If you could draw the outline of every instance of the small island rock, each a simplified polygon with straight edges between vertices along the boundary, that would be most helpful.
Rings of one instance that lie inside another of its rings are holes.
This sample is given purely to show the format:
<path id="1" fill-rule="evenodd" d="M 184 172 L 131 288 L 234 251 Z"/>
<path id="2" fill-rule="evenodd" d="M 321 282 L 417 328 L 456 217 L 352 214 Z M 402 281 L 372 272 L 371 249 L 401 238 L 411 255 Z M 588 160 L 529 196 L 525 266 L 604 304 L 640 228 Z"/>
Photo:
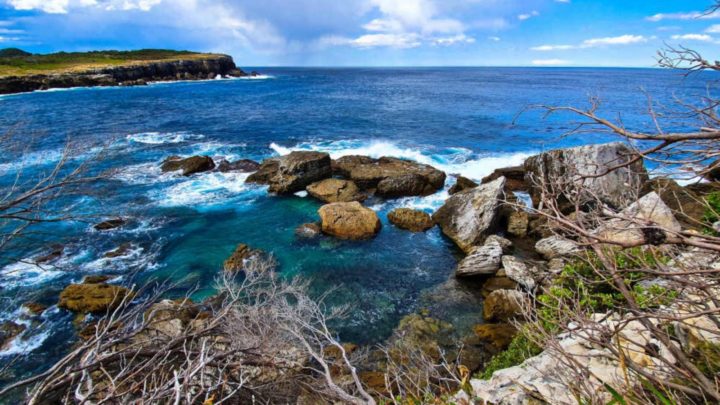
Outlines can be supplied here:
<path id="1" fill-rule="evenodd" d="M 326 203 L 341 202 L 361 201 L 365 199 L 365 195 L 361 193 L 356 184 L 353 181 L 331 178 L 310 184 L 306 189 L 309 195 L 317 199 Z"/>
<path id="2" fill-rule="evenodd" d="M 322 206 L 318 211 L 321 219 L 321 228 L 324 233 L 343 239 L 348 239 L 355 240 L 372 238 L 381 230 L 381 223 L 376 213 L 372 210 L 363 206 L 357 202 L 346 202 L 344 203 L 333 203 Z"/>
<path id="3" fill-rule="evenodd" d="M 431 228 L 435 225 L 430 215 L 423 211 L 406 208 L 399 208 L 388 213 L 388 221 L 399 228 L 415 232 L 422 232 Z"/>

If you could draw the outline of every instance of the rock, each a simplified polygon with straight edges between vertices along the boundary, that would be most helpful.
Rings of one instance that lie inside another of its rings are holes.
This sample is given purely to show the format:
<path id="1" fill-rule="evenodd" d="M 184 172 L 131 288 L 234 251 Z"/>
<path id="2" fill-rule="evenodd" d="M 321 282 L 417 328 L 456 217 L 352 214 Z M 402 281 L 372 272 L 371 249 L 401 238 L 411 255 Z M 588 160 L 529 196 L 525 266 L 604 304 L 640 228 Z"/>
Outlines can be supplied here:
<path id="1" fill-rule="evenodd" d="M 524 237 L 527 235 L 529 223 L 529 214 L 524 211 L 513 211 L 508 217 L 507 232 L 511 235 L 517 237 Z"/>
<path id="2" fill-rule="evenodd" d="M 705 197 L 712 193 L 716 192 L 720 192 L 720 182 L 708 182 L 706 183 L 698 183 L 686 185 L 684 188 L 694 193 L 699 196 Z"/>
<path id="3" fill-rule="evenodd" d="M 269 179 L 269 191 L 280 194 L 291 194 L 299 191 L 303 191 L 309 185 L 313 183 L 330 177 L 332 173 L 331 164 L 331 159 L 327 153 L 307 151 L 294 151 L 287 155 L 283 156 L 278 159 L 278 164 L 277 173 Z"/>
<path id="4" fill-rule="evenodd" d="M 431 166 L 397 158 L 383 157 L 377 160 L 358 156 L 348 156 L 336 160 L 334 168 L 336 172 L 345 177 L 351 179 L 363 190 L 377 189 L 378 195 L 385 197 L 393 197 L 423 195 L 432 194 L 443 187 L 446 177 L 445 173 Z"/>
<path id="5" fill-rule="evenodd" d="M 655 191 L 662 200 L 674 213 L 677 218 L 684 227 L 699 230 L 702 228 L 702 219 L 705 214 L 706 208 L 701 197 L 689 189 L 679 185 L 673 180 L 665 178 L 656 178 L 651 180 L 647 183 L 645 188 L 647 192 Z"/>
<path id="6" fill-rule="evenodd" d="M 487 351 L 491 354 L 499 353 L 507 348 L 514 337 L 517 333 L 517 329 L 512 324 L 482 324 L 480 325 L 476 325 L 473 329 L 477 337 L 485 344 Z"/>
<path id="7" fill-rule="evenodd" d="M 575 255 L 581 252 L 581 250 L 577 244 L 569 239 L 554 235 L 540 240 L 535 244 L 535 250 L 548 260 L 560 257 L 567 257 Z"/>
<path id="8" fill-rule="evenodd" d="M 554 234 L 549 225 L 549 221 L 547 217 L 543 215 L 536 214 L 529 217 L 528 230 L 528 235 L 537 238 L 547 238 L 553 236 Z"/>
<path id="9" fill-rule="evenodd" d="M 496 242 L 491 242 L 479 247 L 473 248 L 469 254 L 465 258 L 461 260 L 456 269 L 455 274 L 458 277 L 462 277 L 482 275 L 494 275 L 500 268 L 502 253 L 502 247 Z"/>
<path id="10" fill-rule="evenodd" d="M 388 221 L 399 228 L 415 232 L 423 232 L 431 228 L 435 225 L 430 215 L 423 211 L 406 208 L 399 208 L 388 213 Z"/>
<path id="11" fill-rule="evenodd" d="M 705 178 L 710 181 L 715 182 L 720 182 L 720 158 L 709 165 L 706 171 Z"/>
<path id="12" fill-rule="evenodd" d="M 316 223 L 307 223 L 303 224 L 296 228 L 295 233 L 296 236 L 301 238 L 310 239 L 320 236 L 321 232 L 321 227 Z"/>
<path id="13" fill-rule="evenodd" d="M 246 183 L 269 184 L 271 179 L 277 174 L 279 167 L 279 158 L 270 158 L 263 161 L 260 165 L 256 172 L 252 174 L 246 179 Z"/>
<path id="14" fill-rule="evenodd" d="M 34 262 L 37 264 L 46 264 L 54 261 L 58 259 L 63 256 L 64 250 L 64 245 L 60 244 L 52 244 L 50 252 L 47 253 L 38 257 L 34 258 Z"/>
<path id="15" fill-rule="evenodd" d="M 615 218 L 605 222 L 593 232 L 600 238 L 617 243 L 633 245 L 644 244 L 659 245 L 669 240 L 676 239 L 674 233 L 681 232 L 681 225 L 674 216 L 672 211 L 655 192 L 651 192 L 619 213 L 619 218 Z"/>
<path id="16" fill-rule="evenodd" d="M 577 193 L 582 193 L 579 197 L 581 204 L 592 203 L 597 197 L 602 202 L 616 208 L 623 208 L 632 203 L 637 192 L 647 180 L 647 173 L 641 159 L 625 167 L 606 173 L 608 169 L 629 161 L 633 158 L 633 151 L 621 142 L 555 150 L 531 157 L 525 161 L 526 181 L 530 186 L 530 193 L 537 207 L 541 197 L 541 184 L 548 184 L 552 193 L 561 197 L 561 203 L 574 200 Z"/>
<path id="17" fill-rule="evenodd" d="M 510 167 L 497 169 L 492 173 L 482 179 L 481 184 L 485 184 L 493 181 L 503 176 L 506 180 L 505 191 L 525 191 L 529 190 L 529 186 L 526 181 L 525 176 L 526 174 L 524 166 L 517 166 L 515 167 Z"/>
<path id="18" fill-rule="evenodd" d="M 536 265 L 529 265 L 516 257 L 506 255 L 502 257 L 502 265 L 506 276 L 528 290 L 533 290 L 542 278 L 541 272 Z"/>
<path id="19" fill-rule="evenodd" d="M 523 293 L 516 290 L 496 290 L 488 295 L 483 304 L 483 314 L 485 321 L 494 322 L 506 322 L 522 316 L 523 310 L 528 304 L 528 297 Z"/>
<path id="20" fill-rule="evenodd" d="M 513 249 L 513 243 L 509 240 L 500 236 L 496 235 L 489 235 L 483 244 L 487 245 L 491 243 L 495 243 L 499 244 L 502 249 L 503 253 L 506 254 L 510 253 Z"/>
<path id="21" fill-rule="evenodd" d="M 716 233 L 720 233 L 720 221 L 717 221 L 712 224 L 712 228 Z"/>
<path id="22" fill-rule="evenodd" d="M 348 239 L 355 240 L 372 238 L 381 230 L 381 223 L 376 213 L 372 210 L 363 206 L 357 202 L 347 202 L 345 203 L 333 203 L 322 206 L 318 211 L 321 219 L 321 228 L 323 232 L 341 239 Z"/>
<path id="23" fill-rule="evenodd" d="M 452 195 L 462 191 L 474 188 L 478 186 L 477 183 L 463 176 L 458 176 L 456 182 L 449 190 L 449 194 Z"/>
<path id="24" fill-rule="evenodd" d="M 449 197 L 441 208 L 433 215 L 433 219 L 441 228 L 444 234 L 454 241 L 462 250 L 469 252 L 473 246 L 482 243 L 487 236 L 494 233 L 498 220 L 498 210 L 503 193 L 505 178 L 500 178 L 494 181 L 478 187 L 455 194 Z"/>
<path id="25" fill-rule="evenodd" d="M 133 294 L 131 291 L 123 287 L 101 283 L 96 284 L 72 284 L 68 286 L 61 292 L 59 300 L 58 307 L 80 313 L 88 313 L 103 314 L 118 307 L 126 298 L 132 298 Z"/>
<path id="26" fill-rule="evenodd" d="M 20 324 L 10 321 L 5 321 L 0 324 L 0 350 L 7 350 L 10 346 L 15 338 L 21 334 L 28 328 L 24 325 Z"/>
<path id="27" fill-rule="evenodd" d="M 200 318 L 201 313 L 198 307 L 191 302 L 179 300 L 175 301 L 165 299 L 153 304 L 146 312 L 146 318 L 148 323 L 148 327 L 144 332 L 156 337 L 160 335 L 166 338 L 173 338 L 181 336 L 192 323 Z"/>
<path id="28" fill-rule="evenodd" d="M 162 163 L 161 168 L 162 172 L 181 171 L 183 176 L 189 176 L 196 173 L 209 171 L 215 168 L 215 164 L 212 158 L 208 156 L 194 156 L 186 158 L 181 158 L 174 156 L 167 159 Z"/>
<path id="29" fill-rule="evenodd" d="M 340 202 L 363 201 L 366 197 L 352 181 L 331 178 L 310 184 L 306 189 L 310 195 L 326 203 Z"/>
<path id="30" fill-rule="evenodd" d="M 28 302 L 24 304 L 23 303 L 23 307 L 32 314 L 35 315 L 39 315 L 43 313 L 47 308 L 47 305 L 35 302 Z"/>
<path id="31" fill-rule="evenodd" d="M 262 253 L 261 251 L 251 248 L 247 245 L 242 243 L 237 245 L 237 246 L 233 253 L 225 260 L 223 265 L 224 271 L 231 272 L 238 272 L 243 270 L 247 259 L 249 259 Z"/>
<path id="32" fill-rule="evenodd" d="M 228 162 L 227 160 L 222 160 L 218 165 L 218 170 L 221 172 L 237 172 L 244 173 L 255 172 L 260 169 L 260 164 L 252 160 L 246 159 L 236 161 L 232 162 Z"/>
<path id="33" fill-rule="evenodd" d="M 423 314 L 414 313 L 404 317 L 399 323 L 394 335 L 396 339 L 399 338 L 402 346 L 420 350 L 435 361 L 439 361 L 444 351 L 451 348 L 454 344 L 453 333 L 454 329 L 452 324 Z"/>
<path id="34" fill-rule="evenodd" d="M 481 295 L 485 298 L 490 295 L 493 291 L 500 290 L 515 290 L 519 285 L 514 281 L 505 276 L 501 276 L 497 275 L 486 280 L 482 287 L 481 291 Z"/>
<path id="35" fill-rule="evenodd" d="M 112 219 L 101 222 L 95 225 L 94 228 L 99 231 L 111 230 L 123 226 L 127 221 L 122 218 L 115 218 L 117 219 Z"/>
<path id="36" fill-rule="evenodd" d="M 112 277 L 107 275 L 88 275 L 83 278 L 83 284 L 97 284 L 104 283 L 112 279 Z"/>
<path id="37" fill-rule="evenodd" d="M 118 257 L 125 256 L 130 252 L 133 246 L 130 242 L 125 242 L 119 246 L 115 249 L 107 252 L 103 255 L 103 257 L 108 258 L 114 258 Z"/>

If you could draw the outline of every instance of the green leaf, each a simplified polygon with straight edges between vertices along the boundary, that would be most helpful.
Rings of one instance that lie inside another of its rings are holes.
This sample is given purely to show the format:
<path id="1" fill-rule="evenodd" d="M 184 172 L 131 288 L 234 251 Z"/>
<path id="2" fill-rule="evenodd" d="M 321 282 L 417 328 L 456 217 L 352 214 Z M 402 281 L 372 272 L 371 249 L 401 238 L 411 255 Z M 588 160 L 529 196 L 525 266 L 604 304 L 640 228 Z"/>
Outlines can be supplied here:
<path id="1" fill-rule="evenodd" d="M 614 399 L 607 404 L 608 405 L 613 405 L 618 404 L 623 405 L 627 405 L 627 403 L 623 397 L 614 389 L 610 386 L 608 384 L 604 383 L 604 387 L 610 392 L 613 398 Z"/>

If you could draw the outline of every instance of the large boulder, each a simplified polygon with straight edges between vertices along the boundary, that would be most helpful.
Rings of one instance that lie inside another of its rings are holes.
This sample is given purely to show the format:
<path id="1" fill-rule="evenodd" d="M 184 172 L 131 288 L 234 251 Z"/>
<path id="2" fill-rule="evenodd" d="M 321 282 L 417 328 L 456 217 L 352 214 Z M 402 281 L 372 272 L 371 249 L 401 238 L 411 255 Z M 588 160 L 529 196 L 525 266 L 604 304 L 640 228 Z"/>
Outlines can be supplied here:
<path id="1" fill-rule="evenodd" d="M 602 202 L 616 208 L 623 208 L 632 203 L 637 192 L 647 180 L 647 172 L 641 159 L 614 170 L 609 170 L 629 162 L 633 159 L 633 151 L 622 142 L 593 145 L 551 151 L 528 158 L 525 163 L 526 181 L 530 187 L 530 193 L 536 206 L 541 198 L 543 183 L 552 194 L 558 196 L 561 204 L 579 199 L 581 204 L 590 203 L 598 199 Z"/>
<path id="2" fill-rule="evenodd" d="M 313 183 L 330 177 L 332 173 L 331 164 L 331 160 L 328 153 L 308 151 L 296 151 L 279 158 L 277 172 L 269 181 L 269 191 L 280 194 L 291 194 L 299 191 L 303 191 L 309 185 Z"/>
<path id="3" fill-rule="evenodd" d="M 161 167 L 162 172 L 181 171 L 183 176 L 189 176 L 196 173 L 209 171 L 215 168 L 215 164 L 212 158 L 208 156 L 194 156 L 186 158 L 182 158 L 175 156 L 167 158 L 162 164 Z"/>
<path id="4" fill-rule="evenodd" d="M 676 239 L 676 233 L 681 232 L 681 226 L 675 217 L 672 210 L 666 205 L 657 193 L 651 192 L 620 212 L 617 217 L 602 224 L 594 233 L 604 240 L 614 243 L 633 245 L 646 244 L 659 245 L 669 240 Z"/>
<path id="5" fill-rule="evenodd" d="M 331 178 L 310 184 L 306 189 L 308 194 L 326 203 L 341 202 L 361 201 L 365 199 L 365 195 L 362 193 L 354 182 L 347 180 Z"/>
<path id="6" fill-rule="evenodd" d="M 513 166 L 515 167 L 500 168 L 495 170 L 489 175 L 485 177 L 481 180 L 481 184 L 485 184 L 493 181 L 501 177 L 506 178 L 506 191 L 526 191 L 530 188 L 525 179 L 525 168 L 522 166 Z"/>
<path id="7" fill-rule="evenodd" d="M 505 179 L 501 177 L 491 182 L 472 189 L 463 191 L 453 195 L 447 199 L 444 205 L 433 215 L 433 219 L 441 228 L 444 234 L 454 241 L 464 252 L 469 252 L 473 246 L 481 244 L 488 235 L 492 234 L 498 222 L 499 217 L 498 213 L 501 200 L 504 194 Z"/>
<path id="8" fill-rule="evenodd" d="M 662 200 L 675 214 L 677 218 L 684 227 L 700 230 L 702 227 L 702 219 L 705 214 L 707 208 L 703 201 L 702 197 L 698 195 L 690 189 L 683 187 L 673 180 L 665 178 L 656 178 L 650 180 L 646 185 L 646 192 L 655 191 Z"/>
<path id="9" fill-rule="evenodd" d="M 435 225 L 430 215 L 423 211 L 406 208 L 398 208 L 388 213 L 388 220 L 394 225 L 400 228 L 414 232 L 422 232 L 431 228 Z"/>
<path id="10" fill-rule="evenodd" d="M 450 195 L 452 195 L 462 191 L 474 188 L 478 186 L 478 184 L 472 180 L 463 176 L 457 176 L 456 182 L 448 191 Z"/>
<path id="11" fill-rule="evenodd" d="M 345 202 L 341 203 L 333 203 L 322 206 L 318 211 L 321 219 L 321 228 L 323 232 L 341 239 L 348 239 L 355 240 L 372 238 L 380 231 L 381 227 L 380 219 L 374 211 L 368 208 L 364 207 L 358 202 Z"/>
<path id="12" fill-rule="evenodd" d="M 376 189 L 377 194 L 384 197 L 392 197 L 426 195 L 432 194 L 443 187 L 446 179 L 445 173 L 431 166 L 407 160 L 390 157 L 383 157 L 376 159 L 359 156 L 346 156 L 335 161 L 334 168 L 335 172 L 344 177 L 351 179 L 363 190 Z"/>
<path id="13" fill-rule="evenodd" d="M 246 262 L 249 258 L 255 257 L 261 254 L 261 251 L 256 249 L 250 248 L 248 245 L 240 243 L 242 244 L 238 244 L 236 248 L 230 256 L 224 261 L 223 266 L 224 270 L 228 272 L 238 272 L 243 270 Z"/>
<path id="14" fill-rule="evenodd" d="M 226 160 L 222 160 L 218 165 L 218 170 L 221 172 L 237 172 L 244 173 L 255 172 L 260 169 L 260 164 L 252 160 L 248 159 L 241 159 L 241 160 L 230 162 Z"/>
<path id="15" fill-rule="evenodd" d="M 517 283 L 506 276 L 501 276 L 497 275 L 486 280 L 482 285 L 481 294 L 483 298 L 487 298 L 492 292 L 499 290 L 513 290 L 519 287 Z"/>
<path id="16" fill-rule="evenodd" d="M 272 178 L 276 176 L 279 168 L 279 158 L 275 157 L 273 158 L 265 159 L 260 165 L 258 169 L 247 178 L 246 181 L 248 183 L 265 184 L 269 184 Z"/>
<path id="17" fill-rule="evenodd" d="M 515 290 L 496 290 L 488 295 L 483 303 L 483 314 L 485 321 L 494 322 L 506 322 L 521 317 L 524 309 L 528 304 L 528 297 L 522 292 Z"/>
<path id="18" fill-rule="evenodd" d="M 494 240 L 482 246 L 474 247 L 465 258 L 460 261 L 454 274 L 458 277 L 462 277 L 484 275 L 494 275 L 500 268 L 501 260 L 503 253 L 501 245 Z"/>
<path id="19" fill-rule="evenodd" d="M 127 298 L 131 298 L 133 294 L 129 289 L 119 286 L 104 283 L 85 283 L 81 284 L 72 284 L 66 287 L 61 293 L 59 299 L 58 307 L 79 313 L 89 313 L 102 314 L 114 309 L 122 303 Z"/>

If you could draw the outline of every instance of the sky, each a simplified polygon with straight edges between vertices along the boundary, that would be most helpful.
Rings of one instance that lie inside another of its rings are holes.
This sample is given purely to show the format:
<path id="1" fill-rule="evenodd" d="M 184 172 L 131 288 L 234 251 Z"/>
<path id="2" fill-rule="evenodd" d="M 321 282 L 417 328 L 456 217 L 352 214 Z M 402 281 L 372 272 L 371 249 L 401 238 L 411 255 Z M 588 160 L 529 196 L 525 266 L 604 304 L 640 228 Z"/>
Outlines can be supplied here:
<path id="1" fill-rule="evenodd" d="M 239 66 L 610 66 L 651 67 L 656 64 L 656 50 L 668 45 L 683 45 L 714 56 L 720 45 L 720 12 L 705 13 L 714 0 L 0 0 L 0 47 L 17 47 L 36 53 L 114 49 L 167 48 L 231 54 Z"/>

